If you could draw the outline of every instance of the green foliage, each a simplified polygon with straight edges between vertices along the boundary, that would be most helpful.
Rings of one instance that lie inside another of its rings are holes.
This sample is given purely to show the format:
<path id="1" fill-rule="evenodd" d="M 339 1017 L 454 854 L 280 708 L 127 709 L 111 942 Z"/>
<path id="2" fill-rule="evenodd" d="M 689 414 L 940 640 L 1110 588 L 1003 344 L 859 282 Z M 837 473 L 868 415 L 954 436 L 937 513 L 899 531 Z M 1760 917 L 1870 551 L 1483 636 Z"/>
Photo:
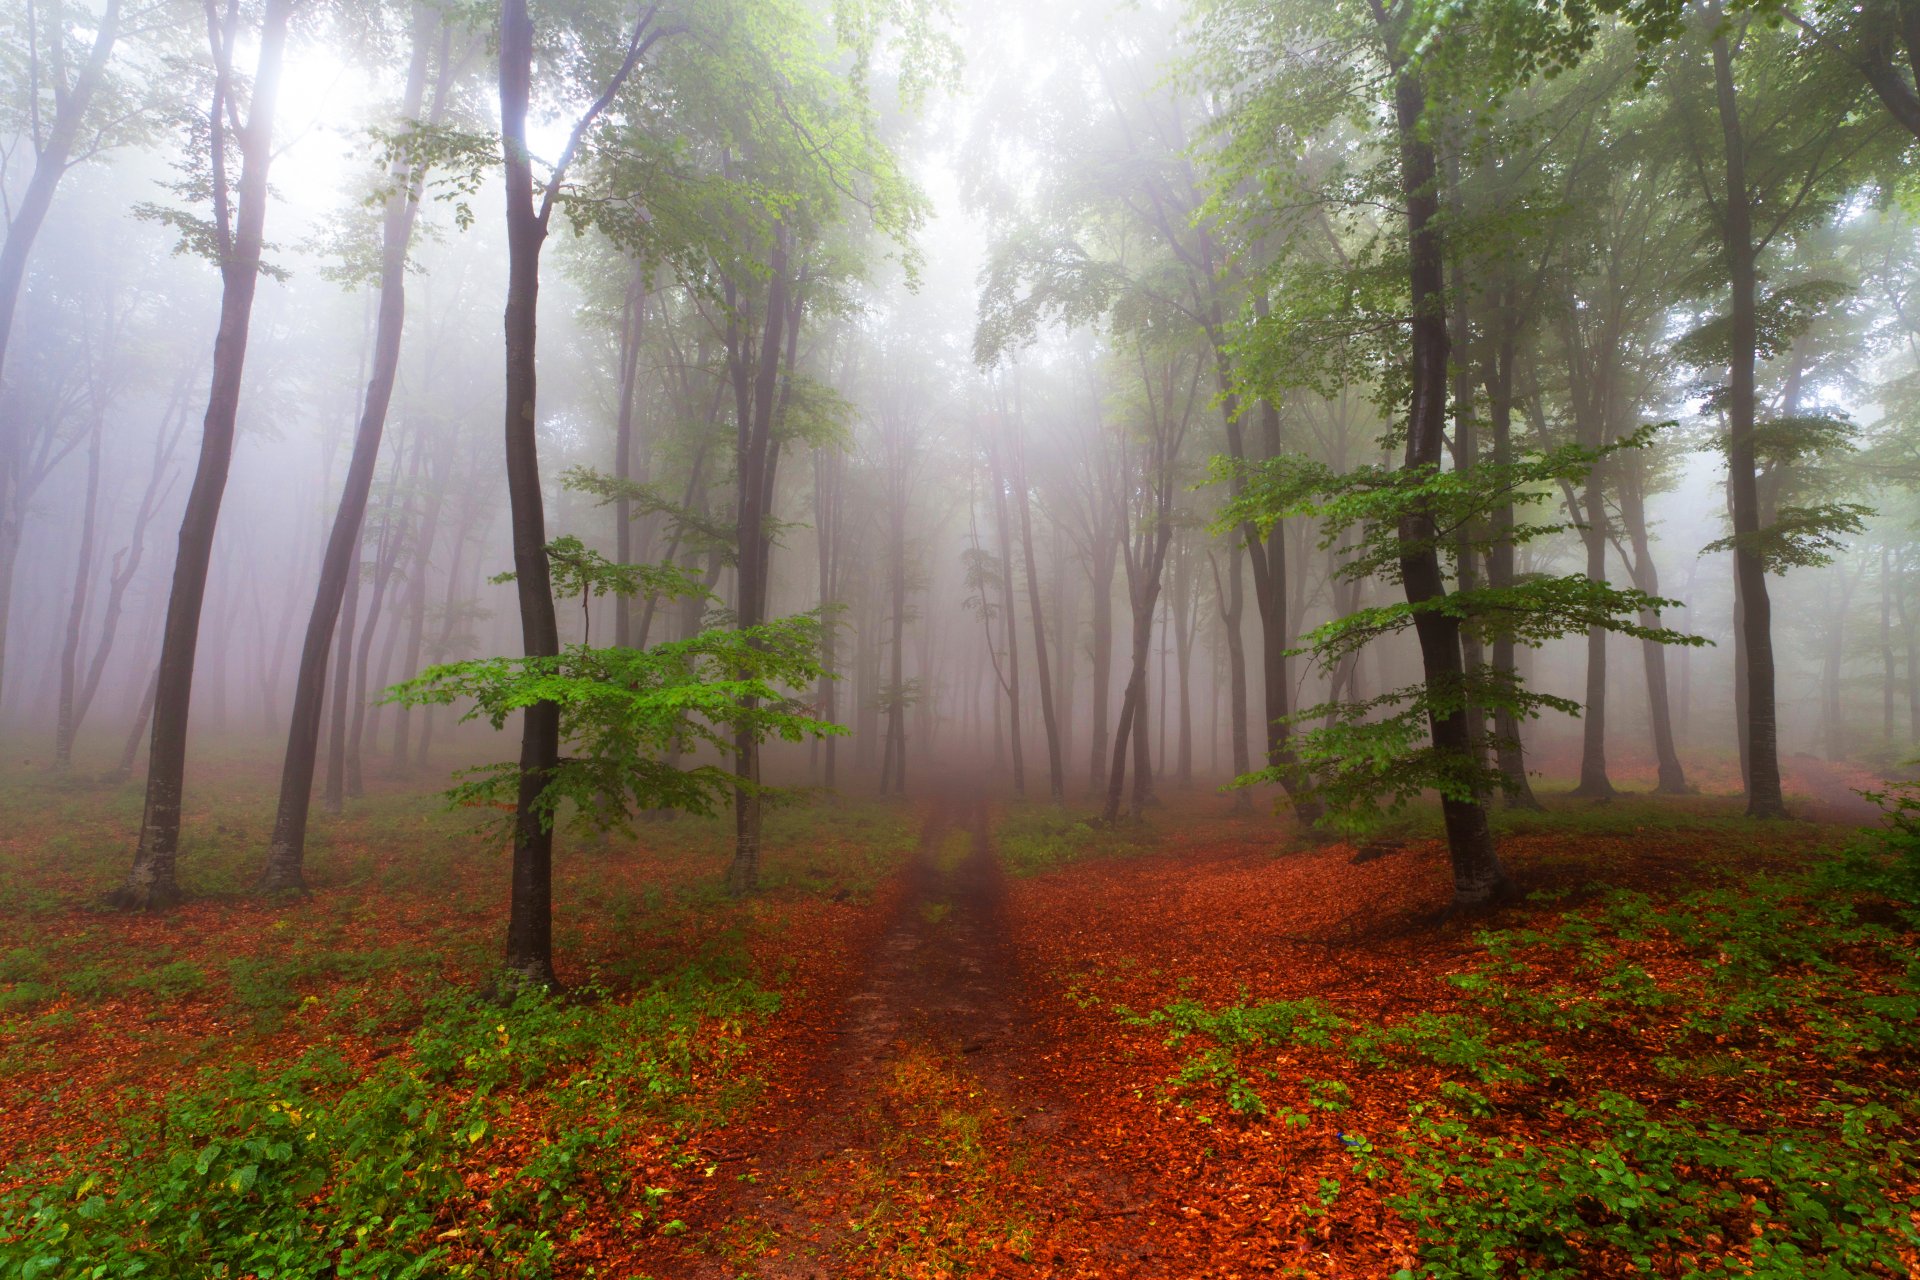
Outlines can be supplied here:
<path id="1" fill-rule="evenodd" d="M 557 599 L 579 598 L 582 605 L 584 634 L 591 635 L 590 600 L 611 595 L 621 598 L 669 599 L 710 598 L 711 594 L 699 576 L 675 563 L 620 564 L 589 548 L 575 535 L 564 535 L 549 542 L 546 546 L 553 592 Z M 508 570 L 489 579 L 496 584 L 514 581 L 516 574 Z"/>
<path id="2" fill-rule="evenodd" d="M 1097 821 L 1097 815 L 1079 814 L 1051 805 L 1014 805 L 994 828 L 994 843 L 1003 865 L 1012 876 L 1038 875 L 1080 860 L 1130 856 L 1155 848 L 1157 839 L 1151 830 L 1138 824 L 1104 824 Z"/>
<path id="3" fill-rule="evenodd" d="M 473 703 L 464 718 L 487 720 L 498 730 L 513 713 L 543 702 L 558 705 L 564 756 L 539 793 L 536 811 L 549 826 L 565 803 L 574 804 L 582 820 L 601 829 L 626 829 L 634 812 L 665 808 L 709 814 L 738 786 L 756 786 L 717 764 L 680 764 L 677 758 L 702 746 L 727 754 L 737 735 L 793 741 L 847 732 L 842 726 L 815 719 L 781 690 L 808 686 L 822 674 L 817 655 L 820 623 L 816 615 L 802 615 L 743 630 L 717 629 L 648 649 L 571 647 L 555 657 L 491 658 L 436 666 L 389 691 L 388 700 L 409 704 Z M 456 804 L 513 808 L 519 796 L 520 766 L 510 762 L 471 770 L 449 794 Z"/>
<path id="4" fill-rule="evenodd" d="M 1491 515 L 1497 507 L 1539 505 L 1614 454 L 1647 446 L 1660 428 L 1650 426 L 1601 449 L 1570 445 L 1528 453 L 1512 463 L 1481 462 L 1469 471 L 1368 466 L 1341 473 L 1294 455 L 1247 465 L 1216 457 L 1212 478 L 1234 482 L 1236 490 L 1214 523 L 1217 534 L 1248 524 L 1264 531 L 1285 516 L 1304 516 L 1319 523 L 1321 548 L 1345 550 L 1337 572 L 1344 578 L 1398 580 L 1403 554 L 1431 550 L 1446 560 L 1490 546 Z M 1355 833 L 1373 829 L 1430 790 L 1450 799 L 1470 800 L 1490 793 L 1501 781 L 1484 727 L 1488 716 L 1502 711 L 1521 723 L 1549 710 L 1578 715 L 1580 703 L 1529 689 L 1513 675 L 1485 666 L 1463 672 L 1458 680 L 1429 679 L 1364 700 L 1324 703 L 1294 713 L 1293 761 L 1244 775 L 1234 785 L 1247 786 L 1297 778 L 1304 773 L 1332 828 Z M 1640 621 L 1678 603 L 1576 574 L 1532 577 L 1508 586 L 1472 586 L 1416 603 L 1401 600 L 1357 609 L 1309 631 L 1296 652 L 1330 673 L 1369 644 L 1407 631 L 1435 614 L 1455 620 L 1485 640 L 1504 638 L 1533 647 L 1595 627 L 1658 643 L 1704 645 L 1701 638 Z M 1430 725 L 1453 714 L 1466 714 L 1482 749 L 1466 753 L 1440 751 L 1431 745 Z M 1565 524 L 1516 524 L 1508 536 L 1516 545 L 1565 529 Z"/>
<path id="5" fill-rule="evenodd" d="M 387 1060 L 363 1078 L 337 1054 L 321 1049 L 276 1072 L 244 1066 L 208 1072 L 101 1151 L 67 1158 L 72 1172 L 51 1187 L 44 1166 L 0 1198 L 0 1275 L 10 1280 L 103 1280 L 107 1277 L 418 1277 L 465 1274 L 532 1279 L 552 1275 L 555 1227 L 564 1213 L 626 1193 L 628 1175 L 623 1149 L 643 1124 L 692 1124 L 694 1081 L 724 1071 L 736 1048 L 733 1032 L 774 1012 L 778 997 L 747 982 L 692 974 L 631 999 L 564 1004 L 530 992 L 505 1009 L 450 997 L 435 1004 L 406 1056 Z M 519 1147 L 494 1141 L 516 1106 L 512 1095 L 539 1088 L 552 1106 L 531 1158 L 517 1165 Z M 469 1188 L 464 1173 L 504 1163 L 511 1176 L 489 1196 Z"/>
<path id="6" fill-rule="evenodd" d="M 1604 1091 L 1591 1102 L 1564 1102 L 1554 1108 L 1579 1136 L 1552 1142 L 1481 1135 L 1465 1121 L 1418 1118 L 1396 1152 L 1411 1188 L 1388 1202 L 1417 1227 L 1424 1275 L 1440 1280 L 1489 1280 L 1521 1276 L 1566 1280 L 1589 1274 L 1599 1257 L 1622 1257 L 1640 1272 L 1656 1272 L 1662 1259 L 1719 1252 L 1733 1239 L 1752 1249 L 1751 1276 L 1835 1280 L 1903 1270 L 1899 1244 L 1920 1244 L 1909 1215 L 1920 1203 L 1889 1200 L 1885 1186 L 1915 1158 L 1913 1144 L 1886 1130 L 1885 1109 L 1841 1107 L 1833 1131 L 1735 1126 L 1684 1102 L 1672 1117 L 1659 1118 L 1627 1096 Z"/>

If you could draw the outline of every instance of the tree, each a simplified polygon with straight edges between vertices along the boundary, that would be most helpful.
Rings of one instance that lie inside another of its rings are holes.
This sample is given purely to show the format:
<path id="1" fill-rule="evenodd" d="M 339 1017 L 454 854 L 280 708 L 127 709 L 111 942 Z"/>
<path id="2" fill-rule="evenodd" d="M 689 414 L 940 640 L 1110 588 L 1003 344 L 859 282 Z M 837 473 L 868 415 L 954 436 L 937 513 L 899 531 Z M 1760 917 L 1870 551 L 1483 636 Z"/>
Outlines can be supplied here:
<path id="1" fill-rule="evenodd" d="M 421 118 L 430 76 L 438 77 L 425 127 L 432 130 L 444 120 L 456 70 L 452 57 L 452 29 L 445 16 L 416 4 L 411 21 L 411 53 L 400 108 L 400 125 L 387 171 L 377 286 L 379 299 L 371 369 L 341 497 L 323 556 L 320 577 L 302 646 L 274 827 L 258 888 L 264 892 L 305 891 L 304 850 L 322 716 L 327 663 L 349 576 L 357 570 L 361 530 L 398 369 L 405 312 L 405 274 L 424 176 L 408 151 L 406 135 Z"/>
<path id="2" fill-rule="evenodd" d="M 125 884 L 110 897 L 122 908 L 167 908 L 181 897 L 176 871 L 189 715 L 200 620 L 213 544 L 230 464 L 254 299 L 259 278 L 269 270 L 262 262 L 274 115 L 289 23 L 296 0 L 265 0 L 257 33 L 258 59 L 252 76 L 243 82 L 233 62 L 241 37 L 239 4 L 231 0 L 224 12 L 208 7 L 207 30 L 214 71 L 212 97 L 205 120 L 204 181 L 212 197 L 212 220 L 184 211 L 159 211 L 159 217 L 182 230 L 183 242 L 214 259 L 222 279 L 222 299 L 214 349 L 212 379 L 196 470 L 182 521 L 158 669 L 146 792 L 138 846 Z M 229 180 L 227 152 L 229 144 L 240 153 L 238 181 Z"/>
<path id="3" fill-rule="evenodd" d="M 614 67 L 590 105 L 574 122 L 566 143 L 544 183 L 536 184 L 526 127 L 534 86 L 535 27 L 526 0 L 502 0 L 498 65 L 502 147 L 506 194 L 509 277 L 505 319 L 505 451 L 515 578 L 524 650 L 531 671 L 541 671 L 560 654 L 539 467 L 536 406 L 537 378 L 536 320 L 541 252 L 570 167 L 592 129 L 657 43 L 685 29 L 659 21 L 658 2 L 639 13 Z M 512 882 L 505 962 L 509 981 L 539 987 L 555 986 L 551 939 L 551 871 L 553 832 L 550 809 L 543 808 L 559 770 L 563 707 L 557 699 L 536 697 L 522 708 L 522 748 L 517 773 Z"/>
<path id="4" fill-rule="evenodd" d="M 10 129 L 31 147 L 32 168 L 18 202 L 8 202 L 4 242 L 0 240 L 0 387 L 4 387 L 13 326 L 32 250 L 50 211 L 60 181 L 75 167 L 128 137 L 128 121 L 119 118 L 109 63 L 123 30 L 122 0 L 106 0 L 99 14 L 74 14 L 59 0 L 47 4 L 27 7 L 25 29 L 15 34 L 24 46 L 10 62 L 25 71 L 4 104 Z M 27 502 L 44 471 L 36 465 L 27 424 L 17 412 L 0 413 L 0 689 L 4 688 L 6 643 L 13 574 Z M 91 39 L 76 41 L 76 34 L 91 20 Z"/>

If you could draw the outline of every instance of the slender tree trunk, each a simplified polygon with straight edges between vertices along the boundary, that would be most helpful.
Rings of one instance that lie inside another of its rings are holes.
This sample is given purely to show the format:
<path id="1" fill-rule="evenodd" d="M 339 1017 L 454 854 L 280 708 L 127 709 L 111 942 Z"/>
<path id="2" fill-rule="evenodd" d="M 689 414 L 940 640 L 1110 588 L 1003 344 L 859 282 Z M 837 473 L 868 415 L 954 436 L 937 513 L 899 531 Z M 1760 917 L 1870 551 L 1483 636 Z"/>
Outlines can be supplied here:
<path id="1" fill-rule="evenodd" d="M 1233 773 L 1237 779 L 1252 772 L 1247 716 L 1248 695 L 1242 619 L 1244 606 L 1241 557 L 1229 546 L 1226 585 L 1222 590 L 1218 565 L 1213 566 L 1216 596 L 1220 603 L 1220 615 L 1228 656 L 1230 741 Z M 1253 809 L 1251 792 L 1245 786 L 1233 790 L 1233 813 L 1250 815 Z"/>
<path id="2" fill-rule="evenodd" d="M 750 369 L 735 337 L 733 362 L 736 397 L 738 490 L 738 550 L 736 618 L 741 629 L 750 629 L 764 621 L 770 540 L 768 524 L 777 447 L 772 430 L 789 302 L 789 230 L 777 221 L 768 263 L 767 290 L 757 366 Z M 735 736 L 735 772 L 742 782 L 735 790 L 735 852 L 728 874 L 728 891 L 738 898 L 758 888 L 762 825 L 759 743 L 749 728 L 743 726 Z"/>
<path id="3" fill-rule="evenodd" d="M 1397 51 L 1398 32 L 1382 22 L 1394 64 L 1395 110 L 1400 142 L 1400 176 L 1407 212 L 1412 325 L 1411 391 L 1405 464 L 1408 469 L 1437 468 L 1441 460 L 1446 410 L 1449 348 L 1445 308 L 1444 253 L 1438 220 L 1437 169 L 1432 143 L 1424 136 L 1426 107 L 1425 87 Z M 1435 540 L 1438 531 L 1432 511 L 1413 510 L 1400 517 L 1401 569 L 1406 597 L 1416 611 L 1415 624 L 1429 696 L 1455 709 L 1430 714 L 1430 733 L 1435 753 L 1464 762 L 1472 757 L 1472 736 L 1465 709 L 1456 705 L 1464 677 L 1459 620 L 1434 606 L 1447 595 Z M 1497 856 L 1482 797 L 1476 793 L 1441 798 L 1452 864 L 1455 907 L 1475 907 L 1502 893 L 1507 879 Z"/>
<path id="4" fill-rule="evenodd" d="M 108 660 L 113 650 L 127 592 L 143 559 L 147 531 L 167 486 L 169 466 L 186 424 L 188 380 L 183 376 L 164 418 L 156 441 L 153 466 L 135 515 L 127 546 L 114 557 L 106 599 L 91 660 L 75 701 L 71 734 L 76 739 L 99 690 Z"/>
<path id="5" fill-rule="evenodd" d="M 1100 795 L 1106 790 L 1112 676 L 1113 628 L 1112 595 L 1119 541 L 1110 518 L 1102 520 L 1097 513 L 1091 551 L 1090 616 L 1091 721 L 1089 794 Z"/>
<path id="6" fill-rule="evenodd" d="M 837 722 L 837 644 L 842 621 L 840 613 L 839 560 L 841 528 L 841 486 L 844 454 L 824 448 L 814 450 L 815 503 L 820 605 L 825 612 L 822 636 L 821 672 L 816 695 L 820 717 L 829 722 Z M 830 735 L 817 742 L 823 756 L 822 783 L 829 792 L 836 787 L 836 738 Z"/>
<path id="7" fill-rule="evenodd" d="M 1014 448 L 1014 482 L 1018 491 L 1019 516 L 1036 661 L 1036 671 L 1048 751 L 1050 800 L 1056 804 L 1064 803 L 1064 765 L 1060 731 L 1057 722 L 1052 679 L 1032 530 L 1030 495 L 1020 443 L 1016 442 Z"/>
<path id="8" fill-rule="evenodd" d="M 1657 792 L 1661 794 L 1685 794 L 1689 790 L 1678 754 L 1669 699 L 1666 646 L 1655 640 L 1643 640 L 1641 646 L 1649 703 L 1649 716 L 1657 763 Z M 1656 562 L 1652 554 L 1644 504 L 1644 473 L 1639 459 L 1630 459 L 1621 487 L 1621 516 L 1633 553 L 1627 569 L 1636 589 L 1649 596 L 1658 596 L 1660 586 Z M 1659 610 L 1644 609 L 1638 618 L 1642 627 L 1657 628 L 1663 624 Z"/>
<path id="9" fill-rule="evenodd" d="M 156 666 L 138 703 L 134 719 L 124 740 L 120 758 L 114 770 L 105 776 L 107 781 L 118 783 L 130 778 L 135 766 L 140 742 L 145 738 L 157 696 L 158 670 Z"/>
<path id="10" fill-rule="evenodd" d="M 388 176 L 394 187 L 385 210 L 373 363 L 340 500 L 322 558 L 320 576 L 302 644 L 274 826 L 258 888 L 262 892 L 305 892 L 304 853 L 324 701 L 328 659 L 349 580 L 357 568 L 361 531 L 398 368 L 404 322 L 406 265 L 417 205 L 418 177 L 405 157 L 393 164 Z M 422 6 L 414 12 L 413 48 L 403 97 L 402 120 L 419 119 L 428 76 L 430 11 Z M 444 99 L 450 72 L 443 52 L 439 98 Z"/>
<path id="11" fill-rule="evenodd" d="M 990 479 L 993 492 L 996 532 L 1001 564 L 1001 604 L 1003 612 L 1003 633 L 1007 655 L 1005 678 L 1009 706 L 1008 717 L 1014 792 L 1017 797 L 1025 797 L 1025 773 L 1024 768 L 1018 626 L 1013 579 L 1015 568 L 1014 549 L 1011 542 L 1006 496 L 1006 479 L 1002 474 L 996 450 L 989 448 Z"/>
<path id="12" fill-rule="evenodd" d="M 615 475 L 618 485 L 613 505 L 615 526 L 615 560 L 622 564 L 632 563 L 633 514 L 629 486 L 633 478 L 634 432 L 633 426 L 640 354 L 644 337 L 647 308 L 647 271 L 642 261 L 634 261 L 623 305 L 619 355 L 619 396 L 615 443 Z M 625 596 L 614 596 L 613 604 L 615 616 L 613 646 L 624 648 L 632 646 L 632 601 Z"/>
<path id="13" fill-rule="evenodd" d="M 1587 628 L 1585 702 L 1582 720 L 1582 752 L 1580 778 L 1573 795 L 1605 801 L 1617 794 L 1608 776 L 1606 761 L 1607 667 L 1607 629 L 1596 624 Z M 1583 526 L 1582 534 L 1586 555 L 1586 571 L 1589 581 L 1603 584 L 1606 580 L 1607 518 L 1599 465 L 1588 471 L 1582 500 L 1573 513 Z"/>
<path id="14" fill-rule="evenodd" d="M 1487 391 L 1493 463 L 1503 469 L 1513 463 L 1512 424 L 1517 319 L 1510 282 L 1503 286 L 1496 313 L 1497 337 L 1489 343 L 1488 357 L 1483 366 L 1483 382 Z M 1520 722 L 1510 709 L 1497 707 L 1493 719 L 1495 761 L 1506 803 L 1511 809 L 1540 810 L 1541 806 L 1532 791 L 1526 769 Z M 1509 499 L 1496 505 L 1491 513 L 1491 535 L 1488 557 L 1488 585 L 1497 591 L 1511 588 L 1515 582 L 1514 504 Z M 1495 678 L 1507 684 L 1519 680 L 1514 639 L 1503 631 L 1494 633 L 1490 656 Z"/>
<path id="15" fill-rule="evenodd" d="M 1746 666 L 1747 814 L 1758 819 L 1785 816 L 1778 758 L 1775 665 L 1771 631 L 1771 607 L 1764 560 L 1758 543 L 1761 521 L 1755 454 L 1757 319 L 1757 271 L 1747 179 L 1744 129 L 1739 116 L 1731 46 L 1724 33 L 1713 40 L 1716 98 L 1725 147 L 1723 245 L 1730 278 L 1731 356 L 1727 404 L 1729 484 L 1734 530 L 1734 556 Z"/>
<path id="16" fill-rule="evenodd" d="M 1175 777 L 1180 789 L 1190 789 L 1193 784 L 1193 723 L 1191 677 L 1193 646 L 1197 624 L 1197 589 L 1194 580 L 1194 553 L 1189 548 L 1183 552 L 1174 578 L 1171 611 L 1174 633 L 1176 676 L 1178 691 L 1178 721 L 1176 739 Z"/>
<path id="17" fill-rule="evenodd" d="M 1836 575 L 1840 578 L 1839 599 L 1827 612 L 1829 631 L 1823 655 L 1823 712 L 1826 755 L 1830 761 L 1838 762 L 1847 759 L 1846 722 L 1844 708 L 1842 682 L 1847 620 L 1858 578 L 1837 565 L 1830 570 L 1827 595 L 1831 596 L 1831 578 Z"/>
<path id="18" fill-rule="evenodd" d="M 358 798 L 364 795 L 364 779 L 362 746 L 366 730 L 372 647 L 381 622 L 384 600 L 398 561 L 407 542 L 406 521 L 402 515 L 399 528 L 388 527 L 383 533 L 382 544 L 377 553 L 372 593 L 368 602 L 366 617 L 357 638 L 354 662 L 350 720 L 345 745 L 345 788 L 347 797 Z M 416 479 L 419 450 L 415 450 L 416 474 L 409 479 Z"/>
<path id="19" fill-rule="evenodd" d="M 59 689 L 54 768 L 64 773 L 71 768 L 74 741 L 77 730 L 77 671 L 93 564 L 101 462 L 102 419 L 97 415 L 93 423 L 88 444 L 86 485 L 75 573 L 59 670 Z"/>
<path id="20" fill-rule="evenodd" d="M 1883 543 L 1880 554 L 1879 603 L 1879 643 L 1882 672 L 1881 706 L 1883 743 L 1890 746 L 1894 739 L 1894 712 L 1895 662 L 1890 623 L 1891 589 L 1891 566 L 1889 548 Z"/>
<path id="21" fill-rule="evenodd" d="M 356 547 L 347 582 L 340 629 L 335 641 L 335 657 L 330 699 L 327 767 L 323 787 L 323 810 L 336 816 L 344 811 L 346 742 L 360 591 L 363 567 Z"/>
<path id="22" fill-rule="evenodd" d="M 502 0 L 499 39 L 499 80 L 506 193 L 509 280 L 504 318 L 505 378 L 504 453 L 509 496 L 515 582 L 525 656 L 536 661 L 558 657 L 560 645 L 551 582 L 538 455 L 536 394 L 537 318 L 540 255 L 548 228 L 542 212 L 536 212 L 533 178 L 525 131 L 531 89 L 534 31 L 526 0 Z M 547 988 L 558 985 L 552 962 L 551 913 L 552 816 L 540 802 L 559 760 L 560 718 L 558 704 L 542 701 L 523 711 L 505 966 L 511 981 Z"/>
<path id="23" fill-rule="evenodd" d="M 0 401 L 6 401 L 4 377 L 11 332 L 32 248 L 51 208 L 58 183 L 73 164 L 73 152 L 104 76 L 119 34 L 120 0 L 108 0 L 98 19 L 89 53 L 70 85 L 60 81 L 65 58 L 51 59 L 55 108 L 45 138 L 29 137 L 35 153 L 33 166 L 18 203 L 10 209 L 4 241 L 0 243 Z M 13 562 L 31 485 L 23 474 L 21 427 L 14 412 L 0 412 L 0 692 L 4 692 L 4 676 Z M 67 38 L 63 9 L 53 3 L 41 20 L 60 42 Z M 38 42 L 40 31 L 29 30 L 28 40 Z"/>
<path id="24" fill-rule="evenodd" d="M 424 641 L 427 590 L 446 486 L 445 473 L 435 477 L 432 492 L 428 497 L 426 515 L 416 542 L 412 571 L 409 576 L 406 606 L 406 641 L 401 666 L 402 679 L 419 672 Z M 405 773 L 408 763 L 413 706 L 403 702 L 396 709 L 390 770 L 397 776 Z M 624 616 L 625 597 L 615 596 L 616 617 Z"/>
<path id="25" fill-rule="evenodd" d="M 180 891 L 176 873 L 189 715 L 200 619 L 220 509 L 232 456 L 242 375 L 263 245 L 274 110 L 292 0 L 266 0 L 259 36 L 259 54 L 246 126 L 237 136 L 242 158 L 231 240 L 221 266 L 223 292 L 208 407 L 204 418 L 199 460 L 182 521 L 160 657 L 145 801 L 139 843 L 125 884 L 111 896 L 116 905 L 136 909 L 163 908 L 179 901 Z M 230 22 L 224 37 L 210 18 L 210 34 L 222 50 L 212 119 L 226 116 L 226 95 L 234 91 L 230 54 L 236 32 Z M 223 130 L 214 129 L 214 172 L 224 173 Z M 227 227 L 223 181 L 217 185 L 217 225 Z"/>
<path id="26" fill-rule="evenodd" d="M 904 668 L 904 634 L 907 596 L 906 497 L 904 493 L 896 493 L 889 509 L 889 674 L 886 698 L 886 724 L 881 766 L 881 795 L 904 793 L 906 772 L 906 698 Z"/>

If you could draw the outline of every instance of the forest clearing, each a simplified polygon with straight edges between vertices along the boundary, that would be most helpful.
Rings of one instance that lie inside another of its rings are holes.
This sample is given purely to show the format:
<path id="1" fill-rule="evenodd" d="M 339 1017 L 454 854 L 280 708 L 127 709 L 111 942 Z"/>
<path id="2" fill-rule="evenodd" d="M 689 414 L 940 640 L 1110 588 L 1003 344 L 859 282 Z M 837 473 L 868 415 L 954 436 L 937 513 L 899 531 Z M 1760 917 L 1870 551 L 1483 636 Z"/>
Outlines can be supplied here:
<path id="1" fill-rule="evenodd" d="M 1920 1280 L 1920 0 L 0 0 L 0 1280 L 673 1280 L 1014 1277 Z"/>

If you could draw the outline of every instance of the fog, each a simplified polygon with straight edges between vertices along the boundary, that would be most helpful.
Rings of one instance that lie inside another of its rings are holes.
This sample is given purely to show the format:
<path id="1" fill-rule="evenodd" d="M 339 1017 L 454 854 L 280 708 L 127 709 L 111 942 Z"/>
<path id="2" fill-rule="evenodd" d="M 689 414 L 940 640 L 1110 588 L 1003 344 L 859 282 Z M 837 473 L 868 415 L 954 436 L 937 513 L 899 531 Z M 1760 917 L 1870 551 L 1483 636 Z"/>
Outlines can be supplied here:
<path id="1" fill-rule="evenodd" d="M 394 704 L 384 692 L 433 665 L 538 652 L 528 548 L 575 537 L 593 564 L 667 566 L 677 582 L 563 595 L 550 612 L 558 646 L 645 648 L 800 614 L 822 617 L 819 680 L 778 679 L 788 710 L 850 731 L 773 733 L 766 747 L 675 744 L 674 767 L 711 762 L 772 785 L 906 793 L 961 770 L 1123 817 L 1172 790 L 1224 788 L 1218 803 L 1280 810 L 1371 747 L 1307 734 L 1424 709 L 1392 695 L 1428 680 L 1414 628 L 1394 624 L 1347 652 L 1316 629 L 1407 601 L 1397 561 L 1343 577 L 1392 512 L 1327 526 L 1370 491 L 1336 479 L 1413 465 L 1423 287 L 1407 293 L 1408 226 L 1384 71 L 1355 28 L 1260 30 L 1242 6 L 734 3 L 535 7 L 525 56 L 527 172 L 503 135 L 501 14 L 426 5 L 89 3 L 8 7 L 5 306 L 0 505 L 1 732 L 7 771 L 55 779 L 158 768 L 139 842 L 172 851 L 181 799 L 235 765 L 311 756 L 285 776 L 335 810 L 372 784 L 435 793 L 458 766 L 523 757 L 519 714 L 462 721 L 468 702 Z M 1755 531 L 1730 525 L 1727 217 L 1692 90 L 1701 39 L 1636 68 L 1629 34 L 1608 31 L 1565 77 L 1487 92 L 1443 131 L 1433 194 L 1444 229 L 1445 434 L 1428 463 L 1451 475 L 1566 446 L 1598 451 L 1583 470 L 1524 476 L 1440 546 L 1444 590 L 1572 580 L 1643 592 L 1552 604 L 1503 651 L 1497 601 L 1452 651 L 1547 698 L 1472 713 L 1484 800 L 1530 775 L 1535 788 L 1750 788 L 1749 674 L 1735 638 L 1736 551 L 1764 540 L 1779 754 L 1895 767 L 1919 733 L 1910 481 L 1917 328 L 1908 135 L 1864 105 L 1826 132 L 1756 107 L 1749 122 L 1759 288 Z M 532 453 L 508 463 L 502 325 L 514 269 L 538 272 Z M 1804 91 L 1774 65 L 1812 47 L 1756 28 L 1738 87 L 1768 108 Z M 336 518 L 372 426 L 364 518 Z M 217 455 L 222 380 L 238 376 L 228 473 Z M 308 635 L 325 637 L 323 668 L 295 714 Z M 397 338 L 390 403 L 378 412 L 382 333 Z M 1275 457 L 1323 468 L 1281 497 Z M 321 576 L 330 535 L 344 550 L 331 602 Z M 1242 490 L 1269 507 L 1241 521 L 1222 512 Z M 544 243 L 513 257 L 545 200 Z M 260 63 L 285 26 L 283 71 Z"/>

